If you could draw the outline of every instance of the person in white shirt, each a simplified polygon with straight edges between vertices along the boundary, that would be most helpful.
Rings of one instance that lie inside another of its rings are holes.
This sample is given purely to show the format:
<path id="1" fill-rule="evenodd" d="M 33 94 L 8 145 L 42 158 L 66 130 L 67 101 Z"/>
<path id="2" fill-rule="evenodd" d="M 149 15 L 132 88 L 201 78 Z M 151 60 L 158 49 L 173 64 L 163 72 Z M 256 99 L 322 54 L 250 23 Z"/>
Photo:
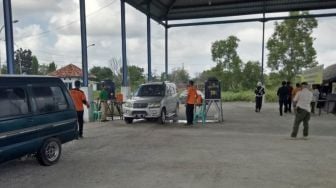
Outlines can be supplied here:
<path id="1" fill-rule="evenodd" d="M 315 114 L 313 113 L 315 113 L 315 109 L 319 98 L 320 93 L 316 85 L 313 86 L 313 92 L 312 90 L 313 95 L 311 105 L 311 113 Z"/>
<path id="2" fill-rule="evenodd" d="M 311 106 L 310 106 L 313 96 L 312 92 L 308 90 L 308 86 L 307 82 L 304 82 L 300 85 L 302 86 L 302 90 L 297 93 L 293 100 L 294 107 L 296 108 L 296 112 L 295 117 L 293 128 L 291 135 L 292 138 L 296 138 L 298 131 L 300 123 L 303 122 L 303 128 L 304 126 L 303 132 L 303 136 L 305 140 L 308 136 L 309 124 L 310 116 Z"/>

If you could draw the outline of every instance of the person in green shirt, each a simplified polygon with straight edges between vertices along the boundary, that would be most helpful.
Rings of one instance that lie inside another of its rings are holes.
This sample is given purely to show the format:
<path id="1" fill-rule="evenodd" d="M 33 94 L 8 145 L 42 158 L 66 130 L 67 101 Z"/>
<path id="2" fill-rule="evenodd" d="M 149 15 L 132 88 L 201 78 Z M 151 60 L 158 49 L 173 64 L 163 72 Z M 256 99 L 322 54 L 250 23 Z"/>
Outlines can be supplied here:
<path id="1" fill-rule="evenodd" d="M 100 102 L 102 111 L 102 117 L 101 121 L 107 121 L 106 116 L 107 118 L 107 107 L 108 93 L 104 84 L 102 87 L 101 93 L 100 91 L 99 98 Z"/>

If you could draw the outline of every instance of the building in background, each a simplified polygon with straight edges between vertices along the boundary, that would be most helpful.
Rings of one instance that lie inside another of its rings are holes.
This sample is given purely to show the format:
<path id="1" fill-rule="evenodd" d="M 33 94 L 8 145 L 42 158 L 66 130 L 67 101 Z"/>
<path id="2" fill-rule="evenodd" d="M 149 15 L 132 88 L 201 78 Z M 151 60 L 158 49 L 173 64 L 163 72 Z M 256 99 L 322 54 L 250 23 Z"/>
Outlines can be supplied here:
<path id="1" fill-rule="evenodd" d="M 74 83 L 76 80 L 80 80 L 82 84 L 83 80 L 81 79 L 83 78 L 82 73 L 82 69 L 73 64 L 69 64 L 55 71 L 48 74 L 50 76 L 55 76 L 61 78 L 69 90 L 70 89 L 74 88 Z M 90 80 L 91 79 L 95 78 L 95 76 L 93 75 L 89 75 L 89 86 L 92 87 L 92 90 L 95 91 L 97 90 L 97 82 Z"/>

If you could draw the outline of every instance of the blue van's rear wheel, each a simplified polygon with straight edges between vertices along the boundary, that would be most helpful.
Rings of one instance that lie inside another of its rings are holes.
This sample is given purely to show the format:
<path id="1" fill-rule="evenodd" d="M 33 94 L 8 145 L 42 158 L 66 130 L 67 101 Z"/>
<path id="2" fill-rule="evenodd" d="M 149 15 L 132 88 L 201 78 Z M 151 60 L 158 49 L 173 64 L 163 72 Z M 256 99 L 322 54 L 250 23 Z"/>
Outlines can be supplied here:
<path id="1" fill-rule="evenodd" d="M 57 163 L 61 155 L 61 151 L 62 151 L 61 147 L 61 143 L 58 139 L 54 138 L 49 138 L 51 139 L 48 139 L 44 142 L 39 151 L 37 154 L 37 159 L 40 164 L 45 166 L 49 166 L 54 164 Z"/>

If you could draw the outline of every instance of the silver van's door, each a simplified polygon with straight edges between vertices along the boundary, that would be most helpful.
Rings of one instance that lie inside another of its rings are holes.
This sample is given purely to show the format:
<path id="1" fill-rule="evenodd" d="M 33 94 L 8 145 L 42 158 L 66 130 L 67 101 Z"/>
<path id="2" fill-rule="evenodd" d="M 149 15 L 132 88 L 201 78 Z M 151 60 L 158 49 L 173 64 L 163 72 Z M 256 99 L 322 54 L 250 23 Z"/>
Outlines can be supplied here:
<path id="1" fill-rule="evenodd" d="M 167 115 L 170 116 L 171 116 L 175 109 L 176 103 L 176 101 L 174 95 L 174 88 L 171 84 L 167 84 L 166 87 L 166 93 L 167 105 L 166 103 L 167 111 Z"/>
<path id="2" fill-rule="evenodd" d="M 34 127 L 32 127 L 32 113 L 30 107 L 30 101 L 28 96 L 26 87 L 14 86 L 12 87 L 0 87 L 0 108 L 1 106 L 0 115 L 0 162 L 12 159 L 20 156 L 30 151 L 34 146 L 29 144 L 29 141 L 36 137 L 36 132 Z"/>

